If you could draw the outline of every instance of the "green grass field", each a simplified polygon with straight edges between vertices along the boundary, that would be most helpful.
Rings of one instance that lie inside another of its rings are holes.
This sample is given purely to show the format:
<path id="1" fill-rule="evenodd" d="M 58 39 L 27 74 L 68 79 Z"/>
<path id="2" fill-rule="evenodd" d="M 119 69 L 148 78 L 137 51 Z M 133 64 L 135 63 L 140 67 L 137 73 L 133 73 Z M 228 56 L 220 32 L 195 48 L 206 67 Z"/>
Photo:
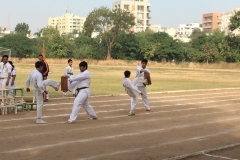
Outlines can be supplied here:
<path id="1" fill-rule="evenodd" d="M 149 67 L 151 73 L 152 85 L 147 87 L 148 92 L 174 91 L 181 90 L 209 89 L 220 88 L 238 88 L 240 85 L 240 72 L 237 70 L 231 70 L 209 69 L 200 69 L 178 68 Z M 124 89 L 122 86 L 123 72 L 126 70 L 130 70 L 132 74 L 130 78 L 133 79 L 135 75 L 135 66 L 118 66 L 96 65 L 89 65 L 89 68 L 88 68 L 92 75 L 91 90 L 92 96 L 99 95 L 114 95 L 125 94 Z M 24 88 L 26 79 L 30 71 L 34 69 L 34 65 L 26 64 L 15 63 L 16 68 L 17 72 L 16 83 L 17 87 L 21 87 Z M 63 74 L 66 64 L 50 64 L 50 73 L 48 78 L 53 80 L 60 81 L 60 78 Z M 52 88 L 49 91 L 51 97 L 53 98 L 62 97 L 62 91 L 55 92 Z M 78 66 L 74 64 L 74 74 L 76 75 L 79 71 Z M 73 94 L 68 93 L 69 98 Z M 28 95 L 33 93 L 25 93 L 23 94 Z"/>

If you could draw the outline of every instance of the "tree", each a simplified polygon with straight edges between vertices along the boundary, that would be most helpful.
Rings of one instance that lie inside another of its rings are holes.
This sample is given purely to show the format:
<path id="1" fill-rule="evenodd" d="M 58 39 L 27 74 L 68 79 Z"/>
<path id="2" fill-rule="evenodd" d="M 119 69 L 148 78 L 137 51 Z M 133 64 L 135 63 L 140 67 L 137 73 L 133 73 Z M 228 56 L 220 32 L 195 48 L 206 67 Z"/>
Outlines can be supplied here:
<path id="1" fill-rule="evenodd" d="M 41 30 L 37 29 L 39 30 L 33 34 L 36 35 L 34 36 L 41 37 L 43 32 L 44 28 L 40 29 Z"/>
<path id="2" fill-rule="evenodd" d="M 111 59 L 111 51 L 113 46 L 115 45 L 118 38 L 122 32 L 129 32 L 131 27 L 135 25 L 134 20 L 134 18 L 131 13 L 124 10 L 118 9 L 116 9 L 112 11 L 108 8 L 106 7 L 102 7 L 98 9 L 94 9 L 88 16 L 85 21 L 83 31 L 86 35 L 90 37 L 91 36 L 93 32 L 99 32 L 97 39 L 100 42 L 104 41 L 107 47 L 107 54 L 106 59 Z"/>
<path id="3" fill-rule="evenodd" d="M 53 58 L 54 57 L 58 57 L 63 58 L 67 57 L 67 47 L 65 45 L 64 38 L 59 35 L 53 35 L 51 39 L 48 43 L 46 47 L 49 57 Z"/>
<path id="4" fill-rule="evenodd" d="M 235 13 L 235 15 L 230 18 L 230 23 L 229 28 L 232 32 L 233 31 L 238 28 L 239 28 L 240 24 L 240 11 L 239 11 Z"/>
<path id="5" fill-rule="evenodd" d="M 54 36 L 55 35 L 60 35 L 60 33 L 57 28 L 56 28 L 49 26 L 45 28 L 44 27 L 42 31 L 43 37 L 45 37 L 49 38 Z"/>
<path id="6" fill-rule="evenodd" d="M 202 32 L 199 28 L 195 28 L 190 36 L 191 39 L 196 38 L 202 34 Z"/>
<path id="7" fill-rule="evenodd" d="M 10 48 L 12 51 L 12 56 L 18 57 L 20 59 L 26 57 L 28 57 L 33 52 L 32 49 L 34 45 L 33 41 L 28 38 L 24 35 L 20 34 L 8 34 L 10 35 L 5 35 L 4 37 L 0 39 L 0 42 L 1 46 L 8 48 Z"/>
<path id="8" fill-rule="evenodd" d="M 112 57 L 115 59 L 119 59 L 132 60 L 141 59 L 141 57 L 137 56 L 139 51 L 139 44 L 135 33 L 127 33 L 123 32 L 118 39 L 112 50 Z"/>
<path id="9" fill-rule="evenodd" d="M 204 61 L 208 63 L 211 62 L 209 61 L 214 62 L 215 59 L 217 54 L 217 49 L 210 43 L 209 42 L 205 43 L 204 45 L 202 45 L 201 49 L 203 53 L 203 58 L 206 60 Z"/>
<path id="10" fill-rule="evenodd" d="M 25 35 L 30 34 L 31 30 L 30 32 L 28 24 L 24 23 L 18 23 L 15 28 L 16 33 L 21 34 L 27 36 Z"/>

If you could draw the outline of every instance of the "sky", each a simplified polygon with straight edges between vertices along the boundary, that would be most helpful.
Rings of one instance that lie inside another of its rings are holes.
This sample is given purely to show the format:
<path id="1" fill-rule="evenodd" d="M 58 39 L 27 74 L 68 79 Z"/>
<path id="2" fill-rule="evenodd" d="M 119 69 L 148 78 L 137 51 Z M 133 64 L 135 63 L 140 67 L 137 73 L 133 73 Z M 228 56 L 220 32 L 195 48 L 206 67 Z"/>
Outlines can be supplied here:
<path id="1" fill-rule="evenodd" d="M 94 8 L 99 8 L 102 6 L 112 8 L 112 3 L 119 0 L 0 0 L 0 27 L 5 27 L 14 30 L 16 25 L 24 22 L 28 24 L 30 29 L 33 34 L 42 28 L 47 26 L 49 16 L 50 17 L 56 17 L 61 16 L 65 13 L 67 6 L 70 10 L 71 7 L 71 12 L 75 15 L 83 17 L 87 17 L 90 12 L 94 10 Z M 217 12 L 224 13 L 229 11 L 234 8 L 240 8 L 240 0 L 149 0 L 151 5 L 150 9 L 151 11 L 150 18 L 151 16 L 150 25 L 160 25 L 163 27 L 175 28 L 176 30 L 180 24 L 186 24 L 194 22 L 201 22 L 202 14 L 206 13 Z"/>

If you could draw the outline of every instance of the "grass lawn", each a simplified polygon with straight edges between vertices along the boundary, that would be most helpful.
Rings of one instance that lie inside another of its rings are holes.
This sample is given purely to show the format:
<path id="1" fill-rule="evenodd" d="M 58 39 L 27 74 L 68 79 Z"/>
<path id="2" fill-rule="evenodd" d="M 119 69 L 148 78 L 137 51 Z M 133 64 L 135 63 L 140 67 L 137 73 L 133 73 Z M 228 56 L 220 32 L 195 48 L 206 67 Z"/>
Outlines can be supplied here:
<path id="1" fill-rule="evenodd" d="M 172 68 L 154 67 L 149 67 L 151 73 L 152 85 L 147 87 L 148 92 L 172 91 L 181 90 L 209 89 L 220 88 L 238 88 L 240 85 L 240 72 L 237 70 L 205 69 Z M 135 66 L 118 66 L 96 65 L 89 65 L 88 69 L 91 73 L 92 77 L 91 87 L 91 91 L 92 95 L 114 95 L 125 94 L 124 89 L 122 86 L 123 72 L 126 70 L 130 70 L 132 74 L 130 78 L 133 79 L 135 75 Z M 15 63 L 16 68 L 17 72 L 16 83 L 17 87 L 21 87 L 24 88 L 26 79 L 30 71 L 34 69 L 34 64 L 25 64 Z M 60 81 L 62 75 L 67 64 L 49 64 L 50 68 L 50 73 L 48 78 L 53 80 Z M 49 91 L 50 97 L 54 98 L 62 96 L 62 91 L 55 92 L 52 88 Z M 79 73 L 78 65 L 74 63 L 74 74 Z M 24 95 L 30 95 L 33 93 L 26 93 L 25 91 Z M 71 96 L 70 92 L 67 96 Z"/>

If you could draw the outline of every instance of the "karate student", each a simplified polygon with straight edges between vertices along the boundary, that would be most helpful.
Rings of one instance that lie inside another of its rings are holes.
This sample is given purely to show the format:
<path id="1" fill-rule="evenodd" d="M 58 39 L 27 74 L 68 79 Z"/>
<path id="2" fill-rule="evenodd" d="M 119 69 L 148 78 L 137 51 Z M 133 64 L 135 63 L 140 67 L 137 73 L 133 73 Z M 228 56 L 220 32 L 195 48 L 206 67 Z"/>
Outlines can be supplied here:
<path id="1" fill-rule="evenodd" d="M 36 70 L 31 71 L 26 81 L 26 91 L 29 92 L 30 92 L 29 86 L 32 85 L 32 90 L 36 98 L 37 104 L 37 118 L 36 123 L 39 124 L 44 124 L 47 123 L 43 120 L 42 119 L 43 98 L 43 92 L 47 93 L 46 88 L 48 85 L 52 87 L 57 91 L 58 91 L 60 84 L 60 82 L 57 82 L 49 79 L 43 81 L 42 75 L 41 72 L 43 67 L 43 63 L 38 61 L 38 62 L 35 63 L 35 66 Z"/>
<path id="2" fill-rule="evenodd" d="M 49 67 L 48 64 L 44 58 L 43 55 L 39 55 L 38 58 L 41 63 L 43 63 L 42 71 L 41 71 L 43 79 L 44 80 L 46 80 L 48 76 L 49 71 Z M 43 93 L 44 102 L 48 102 L 49 96 L 50 95 L 46 92 Z M 46 88 L 46 91 L 48 91 L 48 88 Z"/>
<path id="3" fill-rule="evenodd" d="M 137 96 L 138 98 L 139 93 L 140 95 L 141 93 L 140 89 L 139 91 L 137 87 L 133 85 L 131 80 L 130 79 L 131 72 L 127 70 L 124 73 L 125 77 L 122 82 L 123 87 L 125 87 L 125 90 L 126 92 L 131 98 L 130 112 L 129 112 L 128 116 L 132 116 L 135 115 L 134 111 L 137 103 L 138 101 Z"/>
<path id="4" fill-rule="evenodd" d="M 73 75 L 74 68 L 72 67 L 72 63 L 73 63 L 72 59 L 69 59 L 68 61 L 68 65 L 65 69 L 64 72 L 64 76 L 69 78 L 72 74 Z M 67 95 L 67 92 L 63 92 L 63 97 Z M 75 96 L 75 90 L 71 91 L 73 92 L 73 96 Z M 69 84 L 68 85 L 69 87 Z"/>
<path id="5" fill-rule="evenodd" d="M 6 88 L 6 86 L 8 86 L 10 81 L 11 75 L 12 67 L 8 62 L 8 55 L 3 55 L 2 60 L 2 62 L 0 64 L 0 88 Z"/>
<path id="6" fill-rule="evenodd" d="M 97 116 L 94 110 L 88 101 L 88 97 L 90 96 L 90 91 L 91 75 L 89 71 L 87 70 L 88 66 L 87 62 L 83 61 L 79 64 L 80 73 L 79 74 L 74 76 L 70 76 L 69 80 L 70 82 L 69 89 L 71 92 L 76 84 L 77 88 L 76 97 L 74 100 L 72 111 L 68 120 L 67 123 L 72 123 L 77 119 L 78 113 L 81 107 L 82 106 L 86 111 L 89 117 L 89 119 L 93 119 L 93 120 L 97 119 Z"/>
<path id="7" fill-rule="evenodd" d="M 147 59 L 143 59 L 141 62 L 141 66 L 137 66 L 136 69 L 136 76 L 134 80 L 132 81 L 135 81 L 134 85 L 136 85 L 138 89 L 139 90 L 140 90 L 142 94 L 141 95 L 144 105 L 146 109 L 146 111 L 150 111 L 150 107 L 148 101 L 147 93 L 146 88 L 146 86 L 143 81 L 144 81 L 144 72 L 150 73 L 150 71 L 146 68 L 148 61 Z"/>
<path id="8" fill-rule="evenodd" d="M 10 79 L 9 84 L 7 87 L 8 88 L 12 89 L 10 88 L 15 88 L 16 87 L 15 82 L 16 74 L 16 70 L 12 62 L 13 61 L 8 61 L 8 62 L 12 67 Z M 11 96 L 13 96 L 13 90 L 11 90 L 9 94 Z"/>

